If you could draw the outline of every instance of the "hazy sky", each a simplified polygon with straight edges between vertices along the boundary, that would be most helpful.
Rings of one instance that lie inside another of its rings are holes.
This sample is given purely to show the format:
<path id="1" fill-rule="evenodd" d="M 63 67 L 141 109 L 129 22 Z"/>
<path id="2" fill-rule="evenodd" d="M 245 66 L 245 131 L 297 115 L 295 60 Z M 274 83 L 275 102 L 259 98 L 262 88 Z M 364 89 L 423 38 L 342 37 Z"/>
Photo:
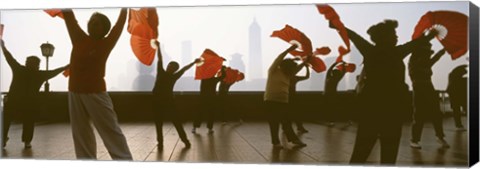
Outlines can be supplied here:
<path id="1" fill-rule="evenodd" d="M 159 19 L 159 41 L 163 44 L 164 52 L 169 58 L 179 62 L 183 66 L 181 55 L 181 45 L 183 41 L 191 41 L 192 47 L 192 57 L 198 57 L 205 48 L 209 48 L 228 59 L 235 53 L 243 54 L 243 60 L 247 68 L 249 63 L 248 50 L 248 28 L 255 18 L 261 29 L 263 71 L 267 69 L 272 61 L 279 53 L 288 48 L 289 44 L 277 38 L 270 38 L 272 31 L 281 29 L 288 24 L 304 32 L 312 41 L 314 47 L 329 46 L 333 51 L 328 57 L 336 57 L 338 45 L 344 45 L 336 32 L 328 27 L 327 21 L 318 12 L 314 4 L 308 5 L 277 5 L 247 6 L 202 7 L 165 7 L 157 8 Z M 63 20 L 58 18 L 52 18 L 41 10 L 4 10 L 0 12 L 1 23 L 5 25 L 4 37 L 7 47 L 16 59 L 23 64 L 27 56 L 36 55 L 42 58 L 41 69 L 45 69 L 45 59 L 41 56 L 40 45 L 47 41 L 55 45 L 55 54 L 50 60 L 50 69 L 68 64 L 71 48 L 69 38 Z M 399 23 L 397 30 L 399 38 L 399 43 L 405 43 L 410 39 L 414 26 L 422 15 L 429 11 L 440 10 L 451 10 L 460 12 L 468 15 L 468 2 L 409 2 L 407 3 L 390 3 L 332 4 L 346 26 L 368 39 L 366 31 L 370 26 L 385 19 L 396 19 Z M 139 74 L 140 67 L 130 47 L 130 35 L 125 29 L 107 63 L 106 75 L 107 89 L 115 91 L 133 91 L 133 81 Z M 444 56 L 435 66 L 433 78 L 436 88 L 442 90 L 446 87 L 448 74 L 456 65 L 468 63 L 465 56 L 453 62 L 448 56 Z M 74 9 L 75 14 L 80 25 L 84 30 L 91 14 L 96 11 L 106 14 L 114 25 L 120 11 L 117 7 L 105 9 Z M 0 65 L 1 75 L 1 91 L 7 91 L 11 81 L 11 71 L 2 57 Z M 67 78 L 60 75 L 50 81 L 52 91 L 67 91 Z M 298 90 L 322 90 L 304 84 Z M 351 89 L 356 85 L 353 81 L 349 81 L 344 89 Z M 435 39 L 433 48 L 437 51 L 442 48 Z M 253 90 L 262 91 L 266 86 L 255 86 Z M 361 60 L 361 56 L 345 56 L 345 58 L 357 57 L 356 61 Z M 176 89 L 180 88 L 182 84 L 177 84 Z M 240 88 L 234 88 L 234 90 L 245 90 Z M 193 74 L 194 68 L 188 71 Z M 358 71 L 348 76 L 356 75 Z M 152 71 L 149 75 L 156 75 Z M 198 86 L 191 90 L 198 90 Z M 410 84 L 409 77 L 406 82 Z"/>

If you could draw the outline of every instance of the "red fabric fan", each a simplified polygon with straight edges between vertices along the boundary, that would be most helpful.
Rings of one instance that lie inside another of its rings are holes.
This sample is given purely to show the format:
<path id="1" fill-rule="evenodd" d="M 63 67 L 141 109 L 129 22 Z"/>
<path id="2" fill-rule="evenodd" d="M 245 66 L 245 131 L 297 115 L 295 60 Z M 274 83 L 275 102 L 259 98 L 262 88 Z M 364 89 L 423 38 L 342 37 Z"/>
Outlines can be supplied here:
<path id="1" fill-rule="evenodd" d="M 320 4 L 316 6 L 319 12 L 319 13 L 323 14 L 328 21 L 334 26 L 336 27 L 342 39 L 346 45 L 347 47 L 347 51 L 350 51 L 350 41 L 348 35 L 348 34 L 344 25 L 341 21 L 339 16 L 336 12 L 330 5 L 324 4 Z"/>
<path id="2" fill-rule="evenodd" d="M 68 68 L 64 70 L 62 74 L 66 77 L 68 77 L 70 74 L 70 68 Z"/>
<path id="3" fill-rule="evenodd" d="M 133 29 L 132 34 L 130 41 L 133 52 L 137 58 L 140 62 L 146 65 L 151 65 L 155 57 L 156 51 L 158 48 L 155 43 L 155 37 L 154 33 L 148 26 L 143 24 L 139 24 Z"/>
<path id="4" fill-rule="evenodd" d="M 314 71 L 318 73 L 322 72 L 326 70 L 326 66 L 322 59 L 319 58 L 315 56 L 311 56 L 311 59 L 310 57 L 309 63 Z"/>
<path id="5" fill-rule="evenodd" d="M 338 50 L 339 54 L 339 55 L 336 60 L 336 62 L 342 62 L 343 60 L 343 56 L 349 52 L 350 51 L 342 46 L 339 46 Z"/>
<path id="6" fill-rule="evenodd" d="M 134 29 L 137 25 L 148 25 L 149 27 L 153 32 L 153 33 L 155 40 L 158 36 L 158 31 L 157 31 L 159 23 L 158 18 L 157 11 L 156 13 L 156 8 L 140 8 L 139 10 L 133 9 L 129 9 L 129 14 L 127 30 L 130 33 L 132 33 Z"/>
<path id="7" fill-rule="evenodd" d="M 223 82 L 227 83 L 228 84 L 232 84 L 236 82 L 238 78 L 240 72 L 238 70 L 230 68 L 229 66 L 225 71 L 226 75 L 224 79 L 223 78 Z"/>
<path id="8" fill-rule="evenodd" d="M 329 47 L 323 47 L 321 48 L 317 48 L 313 55 L 326 55 L 330 53 L 331 51 Z"/>
<path id="9" fill-rule="evenodd" d="M 237 77 L 236 81 L 240 81 L 244 79 L 245 77 L 244 73 L 240 72 L 239 73 Z"/>
<path id="10" fill-rule="evenodd" d="M 443 46 L 447 52 L 451 55 L 452 61 L 464 55 L 468 50 L 468 16 L 458 12 L 452 11 L 429 11 L 421 17 L 415 28 L 415 29 L 411 39 L 415 39 L 421 36 L 427 31 L 431 29 L 436 29 L 438 32 L 437 38 Z"/>
<path id="11" fill-rule="evenodd" d="M 352 63 L 347 63 L 343 64 L 340 64 L 336 66 L 337 69 L 341 71 L 352 72 L 354 72 L 356 69 L 356 65 Z"/>
<path id="12" fill-rule="evenodd" d="M 46 10 L 43 10 L 52 17 L 56 17 L 57 16 L 63 19 L 64 19 L 64 17 L 62 11 L 59 9 L 50 9 Z"/>
<path id="13" fill-rule="evenodd" d="M 217 72 L 221 69 L 224 59 L 211 50 L 209 49 L 205 49 L 200 58 L 203 62 L 197 63 L 196 68 L 195 79 L 198 80 L 206 79 L 214 77 Z"/>
<path id="14" fill-rule="evenodd" d="M 307 55 L 308 56 L 312 54 L 312 44 L 309 38 L 303 33 L 297 29 L 294 28 L 287 24 L 283 29 L 275 31 L 272 33 L 271 37 L 277 37 L 291 44 L 295 44 L 298 46 L 297 50 L 294 50 L 290 52 L 291 55 L 300 57 L 305 60 Z"/>

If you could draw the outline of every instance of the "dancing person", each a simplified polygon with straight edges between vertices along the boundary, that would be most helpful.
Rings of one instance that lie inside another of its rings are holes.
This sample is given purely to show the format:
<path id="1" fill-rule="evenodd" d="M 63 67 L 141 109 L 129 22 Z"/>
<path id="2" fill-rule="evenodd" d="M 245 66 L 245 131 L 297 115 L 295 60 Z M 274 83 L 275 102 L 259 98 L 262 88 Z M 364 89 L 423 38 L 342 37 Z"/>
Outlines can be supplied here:
<path id="1" fill-rule="evenodd" d="M 467 107 L 468 89 L 468 78 L 464 77 L 467 73 L 467 65 L 460 65 L 452 70 L 449 75 L 447 88 L 446 90 L 449 96 L 450 100 L 450 105 L 453 111 L 453 115 L 455 124 L 457 131 L 467 131 L 463 125 L 461 120 L 462 112 L 466 113 L 468 109 Z"/>
<path id="2" fill-rule="evenodd" d="M 218 96 L 219 97 L 220 105 L 222 109 L 222 116 L 223 124 L 226 124 L 227 120 L 227 116 L 226 114 L 229 109 L 227 108 L 229 108 L 231 104 L 229 95 L 230 87 L 236 82 L 230 83 L 228 83 L 223 80 L 220 82 Z M 241 124 L 243 121 L 240 115 L 237 114 L 237 118 Z"/>
<path id="3" fill-rule="evenodd" d="M 309 79 L 310 77 L 310 70 L 307 63 L 305 62 L 304 62 L 300 65 L 306 68 L 306 72 L 305 76 L 296 76 L 296 75 L 292 78 L 290 80 L 289 95 L 290 113 L 292 113 L 291 116 L 294 116 L 294 121 L 296 126 L 299 133 L 307 133 L 308 131 L 304 126 L 302 120 L 299 115 L 294 115 L 293 113 L 298 110 L 302 108 L 299 103 L 298 100 L 296 90 L 296 86 L 298 82 Z"/>
<path id="4" fill-rule="evenodd" d="M 433 65 L 445 54 L 445 50 L 443 49 L 438 52 L 432 57 L 433 52 L 431 49 L 432 46 L 428 41 L 415 47 L 409 60 L 409 74 L 412 82 L 413 92 L 413 104 L 414 108 L 413 117 L 413 122 L 411 130 L 412 137 L 410 141 L 410 146 L 413 148 L 421 148 L 420 141 L 424 123 L 427 120 L 432 120 L 438 142 L 445 148 L 449 147 L 448 143 L 444 140 L 443 123 L 443 115 L 440 109 L 440 103 L 438 94 L 435 90 L 431 77 L 433 73 L 432 70 Z"/>
<path id="5" fill-rule="evenodd" d="M 104 79 L 105 73 L 106 62 L 112 50 L 115 46 L 123 30 L 125 24 L 127 13 L 127 8 L 122 8 L 116 23 L 110 31 L 110 20 L 103 14 L 97 12 L 91 15 L 87 25 L 88 31 L 88 35 L 81 29 L 71 9 L 62 10 L 66 26 L 73 46 L 70 59 L 69 98 L 69 112 L 76 157 L 79 159 L 97 159 L 97 151 L 95 135 L 90 123 L 92 121 L 104 143 L 112 159 L 117 160 L 132 160 L 132 156 L 127 144 L 126 139 L 119 125 L 116 113 L 113 106 L 110 96 L 106 93 L 106 83 Z"/>
<path id="6" fill-rule="evenodd" d="M 40 105 L 39 104 L 40 94 L 39 90 L 44 82 L 56 76 L 67 68 L 69 65 L 49 71 L 43 71 L 39 70 L 40 60 L 37 56 L 28 56 L 26 60 L 25 66 L 20 64 L 7 49 L 3 40 L 1 40 L 0 44 L 3 51 L 4 57 L 12 71 L 13 76 L 12 79 L 5 103 L 3 122 L 2 120 L 3 128 L 3 134 L 2 138 L 3 144 L 3 148 L 5 148 L 8 139 L 8 134 L 11 122 L 15 116 L 14 114 L 20 115 L 23 125 L 22 138 L 22 142 L 24 142 L 24 148 L 28 149 L 31 148 L 31 143 L 34 133 L 35 113 L 38 113 Z"/>
<path id="7" fill-rule="evenodd" d="M 218 77 L 212 77 L 207 79 L 203 79 L 201 80 L 200 89 L 200 101 L 201 105 L 200 108 L 200 112 L 195 115 L 193 125 L 192 133 L 196 133 L 196 129 L 200 127 L 202 120 L 202 116 L 206 116 L 207 126 L 209 135 L 210 134 L 214 133 L 213 126 L 215 116 L 218 111 L 218 107 L 217 104 L 218 100 L 218 96 L 216 91 L 217 87 L 217 84 L 224 79 L 226 75 L 225 71 L 226 67 L 222 65 L 221 71 L 221 75 Z"/>
<path id="8" fill-rule="evenodd" d="M 266 87 L 264 95 L 264 100 L 267 112 L 267 116 L 269 117 L 269 124 L 271 136 L 271 141 L 274 148 L 280 148 L 284 147 L 280 144 L 279 133 L 279 129 L 280 123 L 287 137 L 288 142 L 290 142 L 296 147 L 302 147 L 307 146 L 298 137 L 293 131 L 288 111 L 289 97 L 289 89 L 291 80 L 303 66 L 299 66 L 291 59 L 284 59 L 289 52 L 296 49 L 298 46 L 293 44 L 292 46 L 277 56 L 268 70 L 268 75 Z"/>
<path id="9" fill-rule="evenodd" d="M 334 62 L 329 68 L 326 73 L 326 78 L 324 88 L 324 97 L 326 102 L 328 126 L 334 126 L 334 122 L 335 110 L 338 106 L 339 99 L 338 98 L 338 92 L 337 90 L 338 84 L 343 78 L 346 73 L 345 68 L 346 70 L 345 65 L 346 64 L 343 60 L 342 62 Z M 343 68 L 342 70 L 338 69 L 335 68 L 338 66 L 342 66 Z"/>
<path id="10" fill-rule="evenodd" d="M 172 122 L 181 140 L 185 145 L 186 148 L 190 148 L 191 144 L 188 139 L 183 127 L 181 119 L 181 116 L 177 113 L 175 103 L 174 96 L 173 92 L 176 81 L 189 69 L 196 63 L 200 62 L 200 59 L 197 59 L 193 62 L 185 66 L 179 70 L 179 65 L 176 61 L 172 61 L 168 64 L 166 69 L 163 68 L 163 60 L 162 53 L 159 47 L 157 57 L 157 74 L 155 84 L 153 89 L 153 93 L 154 119 L 156 127 L 157 140 L 158 144 L 158 149 L 163 149 L 163 132 L 162 128 L 165 114 L 169 114 L 172 119 Z M 155 45 L 160 46 L 158 40 Z"/>
<path id="11" fill-rule="evenodd" d="M 365 163 L 377 139 L 380 139 L 381 145 L 381 164 L 395 164 L 397 156 L 401 134 L 402 126 L 405 116 L 410 112 L 409 93 L 407 84 L 405 82 L 405 66 L 402 60 L 410 54 L 415 46 L 420 43 L 431 40 L 438 32 L 433 30 L 427 35 L 411 41 L 402 45 L 397 45 L 398 38 L 396 34 L 396 29 L 399 23 L 395 20 L 386 20 L 370 27 L 367 32 L 374 44 L 372 44 L 350 29 L 346 28 L 350 39 L 358 49 L 363 56 L 364 70 L 367 76 L 363 90 L 360 94 L 361 104 L 361 110 L 364 114 L 359 119 L 359 123 L 354 147 L 350 162 L 353 164 L 361 164 Z M 330 23 L 331 28 L 337 29 L 331 23 Z"/>

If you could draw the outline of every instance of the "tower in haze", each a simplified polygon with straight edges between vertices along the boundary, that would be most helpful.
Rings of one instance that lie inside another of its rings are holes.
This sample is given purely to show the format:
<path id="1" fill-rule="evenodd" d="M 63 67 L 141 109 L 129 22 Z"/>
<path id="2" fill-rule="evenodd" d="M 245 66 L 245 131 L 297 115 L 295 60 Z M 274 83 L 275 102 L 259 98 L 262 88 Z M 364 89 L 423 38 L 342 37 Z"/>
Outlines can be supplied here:
<path id="1" fill-rule="evenodd" d="M 263 66 L 261 53 L 262 55 L 261 46 L 261 29 L 255 18 L 254 19 L 249 28 L 249 60 L 248 69 L 246 73 L 247 76 L 245 78 L 250 80 L 257 79 L 261 79 L 265 77 L 263 77 L 263 73 L 262 66 Z"/>

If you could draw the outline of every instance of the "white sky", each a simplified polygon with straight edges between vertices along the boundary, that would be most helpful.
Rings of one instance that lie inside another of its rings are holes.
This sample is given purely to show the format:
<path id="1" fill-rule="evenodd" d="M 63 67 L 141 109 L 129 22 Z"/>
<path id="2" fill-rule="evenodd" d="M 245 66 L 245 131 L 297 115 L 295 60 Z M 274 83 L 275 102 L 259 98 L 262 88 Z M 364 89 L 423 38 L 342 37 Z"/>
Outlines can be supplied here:
<path id="1" fill-rule="evenodd" d="M 343 43 L 337 33 L 329 27 L 323 16 L 318 13 L 316 7 L 312 4 L 297 5 L 228 6 L 218 7 L 163 7 L 157 8 L 160 22 L 159 31 L 159 40 L 164 46 L 164 52 L 172 59 L 183 65 L 181 57 L 181 41 L 192 41 L 192 57 L 198 57 L 205 48 L 209 48 L 228 59 L 235 53 L 243 54 L 243 60 L 248 70 L 248 28 L 255 17 L 261 28 L 262 34 L 262 48 L 263 70 L 266 71 L 273 59 L 290 45 L 279 39 L 270 37 L 272 31 L 281 29 L 288 24 L 304 32 L 312 41 L 314 47 L 328 46 L 333 50 L 329 57 L 335 57 L 337 47 Z M 0 14 L 1 21 L 5 26 L 4 37 L 7 47 L 16 59 L 23 65 L 27 56 L 36 55 L 42 58 L 41 69 L 45 69 L 45 59 L 41 56 L 40 45 L 47 41 L 55 45 L 55 54 L 50 60 L 50 68 L 54 68 L 68 64 L 71 46 L 64 22 L 58 18 L 52 18 L 41 10 L 2 10 Z M 431 10 L 454 10 L 468 15 L 468 2 L 406 2 L 404 3 L 374 3 L 352 4 L 332 4 L 346 26 L 355 31 L 367 39 L 366 31 L 368 27 L 385 19 L 395 19 L 399 21 L 397 32 L 399 39 L 399 44 L 407 42 L 410 38 L 416 23 L 423 14 Z M 106 73 L 107 89 L 111 91 L 133 91 L 132 83 L 138 75 L 138 63 L 131 50 L 129 40 L 131 35 L 125 30 L 109 58 Z M 465 56 L 453 62 L 447 55 L 441 59 L 434 68 L 433 80 L 436 88 L 442 90 L 446 87 L 448 73 L 457 65 L 467 63 Z M 95 10 L 107 15 L 111 21 L 113 26 L 118 16 L 119 8 L 101 8 L 97 9 L 74 9 L 79 25 L 85 30 L 88 19 Z M 11 81 L 11 72 L 3 58 L 0 63 L 1 77 L 1 91 L 7 91 Z M 50 80 L 51 90 L 56 91 L 67 91 L 67 79 L 61 75 Z M 300 85 L 298 90 L 322 90 L 306 85 Z M 355 85 L 354 81 L 348 81 L 343 89 L 352 89 Z M 433 48 L 437 51 L 442 48 L 435 40 Z M 251 90 L 262 91 L 264 86 L 256 86 Z M 180 89 L 182 84 L 178 83 L 175 90 Z M 356 61 L 360 60 L 361 56 L 350 56 L 357 57 Z M 238 87 L 233 90 L 246 90 Z M 348 76 L 354 77 L 355 73 Z M 190 72 L 194 73 L 194 67 Z M 150 75 L 156 75 L 153 71 Z M 410 83 L 408 77 L 406 83 Z M 190 90 L 198 90 L 198 87 Z"/>

